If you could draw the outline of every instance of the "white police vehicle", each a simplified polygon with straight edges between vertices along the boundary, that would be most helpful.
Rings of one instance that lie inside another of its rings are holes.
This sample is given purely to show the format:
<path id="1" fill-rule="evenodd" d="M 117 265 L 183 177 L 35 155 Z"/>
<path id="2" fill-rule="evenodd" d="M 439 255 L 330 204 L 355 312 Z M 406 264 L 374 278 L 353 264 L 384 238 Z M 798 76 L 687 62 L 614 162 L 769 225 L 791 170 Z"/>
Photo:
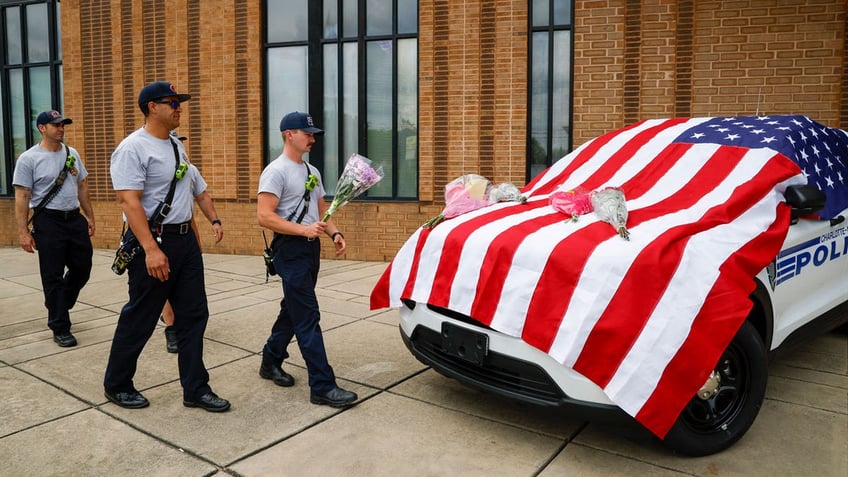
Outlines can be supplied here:
<path id="1" fill-rule="evenodd" d="M 756 289 L 749 295 L 754 306 L 710 374 L 703 376 L 703 385 L 693 396 L 662 440 L 671 449 L 687 455 L 708 455 L 725 449 L 741 438 L 755 420 L 765 395 L 768 361 L 779 350 L 784 350 L 805 339 L 835 329 L 848 320 L 848 208 L 824 220 L 807 218 L 822 209 L 826 200 L 824 192 L 811 181 L 810 185 L 790 185 L 784 192 L 785 201 L 792 207 L 792 221 L 781 250 L 770 264 L 755 276 Z M 581 406 L 617 412 L 621 411 L 601 387 L 521 338 L 499 332 L 466 314 L 405 297 L 400 308 L 400 329 L 403 340 L 414 356 L 443 375 L 496 394 L 544 406 Z M 848 160 L 848 135 L 839 130 L 840 149 L 835 157 L 844 167 Z M 846 189 L 848 178 L 834 174 L 825 187 Z M 806 155 L 803 144 L 798 144 L 799 157 Z M 808 137 L 805 128 L 800 135 Z"/>

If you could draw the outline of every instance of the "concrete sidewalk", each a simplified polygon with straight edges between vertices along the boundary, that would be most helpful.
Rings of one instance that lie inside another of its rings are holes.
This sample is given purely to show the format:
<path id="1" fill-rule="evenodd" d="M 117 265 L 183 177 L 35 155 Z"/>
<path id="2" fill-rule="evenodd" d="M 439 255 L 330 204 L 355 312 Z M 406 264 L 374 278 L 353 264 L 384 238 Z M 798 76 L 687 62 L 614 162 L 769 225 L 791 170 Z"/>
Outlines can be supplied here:
<path id="1" fill-rule="evenodd" d="M 0 249 L 0 475 L 19 476 L 81 475 L 209 476 L 396 476 L 400 475 L 525 476 L 692 475 L 702 476 L 805 475 L 845 477 L 848 473 L 848 338 L 843 334 L 829 333 L 771 365 L 767 399 L 754 426 L 736 446 L 718 455 L 694 459 L 674 456 L 634 423 L 586 422 L 574 413 L 538 408 L 484 394 L 439 375 L 412 358 L 399 337 L 396 310 L 369 310 L 369 292 L 387 264 L 336 260 L 323 262 L 318 291 L 328 355 L 342 386 L 360 394 L 359 404 L 343 411 L 309 404 L 305 367 L 296 347 L 289 348 L 294 358 L 284 366 L 297 379 L 293 388 L 281 388 L 257 376 L 261 349 L 278 310 L 281 291 L 278 278 L 266 284 L 261 257 L 205 254 L 206 282 L 211 316 L 206 334 L 205 358 L 214 391 L 234 404 L 230 413 L 214 414 L 182 406 L 175 354 L 167 354 L 161 326 L 143 351 L 134 383 L 152 403 L 147 409 L 126 410 L 106 401 L 101 383 L 117 316 L 127 297 L 126 276 L 118 277 L 109 270 L 113 251 L 96 249 L 93 274 L 71 316 L 79 346 L 59 349 L 47 327 L 36 257 L 11 246 Z"/>

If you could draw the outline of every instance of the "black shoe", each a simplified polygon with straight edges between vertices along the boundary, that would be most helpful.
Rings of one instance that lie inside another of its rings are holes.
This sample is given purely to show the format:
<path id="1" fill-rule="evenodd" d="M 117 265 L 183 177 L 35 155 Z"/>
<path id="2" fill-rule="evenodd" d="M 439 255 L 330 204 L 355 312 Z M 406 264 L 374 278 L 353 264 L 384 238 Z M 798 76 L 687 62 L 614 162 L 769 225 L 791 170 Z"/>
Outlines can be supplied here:
<path id="1" fill-rule="evenodd" d="M 271 379 L 276 385 L 284 387 L 290 387 L 294 385 L 294 378 L 289 374 L 282 370 L 281 366 L 276 365 L 269 359 L 263 355 L 262 363 L 259 370 L 260 377 L 267 379 Z"/>
<path id="2" fill-rule="evenodd" d="M 217 396 L 214 392 L 209 392 L 196 399 L 189 399 L 185 398 L 183 403 L 185 407 L 199 407 L 210 412 L 222 412 L 227 411 L 230 407 L 230 402 Z"/>
<path id="3" fill-rule="evenodd" d="M 107 390 L 104 393 L 107 398 L 112 402 L 123 408 L 134 409 L 143 408 L 149 406 L 149 401 L 140 393 L 136 391 L 126 392 L 111 392 Z"/>
<path id="4" fill-rule="evenodd" d="M 172 326 L 166 326 L 164 329 L 164 333 L 166 341 L 166 348 L 167 352 L 172 353 L 178 353 L 178 345 L 176 333 Z"/>
<path id="5" fill-rule="evenodd" d="M 69 332 L 64 332 L 62 333 L 54 333 L 53 340 L 61 347 L 72 347 L 77 345 L 77 341 L 73 335 Z"/>
<path id="6" fill-rule="evenodd" d="M 338 387 L 337 387 L 326 393 L 322 394 L 311 394 L 310 398 L 310 402 L 314 404 L 325 404 L 336 408 L 345 407 L 354 403 L 359 398 L 356 394 Z"/>

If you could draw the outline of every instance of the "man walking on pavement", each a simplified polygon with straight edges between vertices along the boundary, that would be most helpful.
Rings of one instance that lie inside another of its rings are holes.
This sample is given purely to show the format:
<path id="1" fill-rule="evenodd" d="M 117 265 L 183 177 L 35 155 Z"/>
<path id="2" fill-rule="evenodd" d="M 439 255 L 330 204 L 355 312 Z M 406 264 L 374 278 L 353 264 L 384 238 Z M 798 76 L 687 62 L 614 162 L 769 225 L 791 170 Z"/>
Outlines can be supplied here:
<path id="1" fill-rule="evenodd" d="M 178 363 L 184 406 L 201 408 L 211 412 L 222 412 L 230 409 L 230 402 L 216 395 L 208 384 L 209 376 L 203 361 L 203 341 L 209 315 L 205 288 L 203 262 L 197 238 L 191 226 L 194 203 L 192 184 L 198 180 L 181 143 L 171 138 L 170 131 L 180 126 L 181 103 L 190 99 L 190 95 L 178 93 L 169 82 L 154 82 L 141 89 L 138 99 L 139 108 L 146 118 L 145 125 L 125 138 L 112 154 L 110 171 L 113 185 L 128 226 L 141 248 L 127 266 L 129 293 L 129 301 L 121 310 L 114 336 L 104 379 L 105 396 L 112 402 L 124 408 L 144 408 L 150 403 L 134 386 L 133 380 L 139 356 L 154 331 L 164 303 L 168 300 L 179 318 L 173 324 L 179 343 Z M 217 214 L 211 222 L 217 222 Z"/>
<path id="2" fill-rule="evenodd" d="M 65 126 L 71 124 L 73 120 L 63 117 L 56 109 L 39 113 L 35 123 L 42 136 L 41 141 L 20 155 L 16 162 L 13 177 L 15 192 L 15 211 L 20 245 L 26 252 L 33 253 L 37 249 L 43 291 L 48 312 L 48 327 L 52 330 L 54 341 L 61 347 L 71 347 L 78 344 L 71 331 L 69 310 L 73 308 L 81 290 L 89 279 L 92 266 L 93 249 L 90 237 L 95 234 L 95 222 L 86 179 L 88 173 L 77 150 L 64 144 Z"/>
<path id="3" fill-rule="evenodd" d="M 309 152 L 316 139 L 323 131 L 315 126 L 310 115 L 300 112 L 293 112 L 284 116 L 280 125 L 284 146 L 282 154 L 265 168 L 259 179 L 257 212 L 259 225 L 273 231 L 275 238 L 272 243 L 274 266 L 282 280 L 283 294 L 280 311 L 265 345 L 259 373 L 262 378 L 271 380 L 277 385 L 286 387 L 294 385 L 293 377 L 281 369 L 282 362 L 289 357 L 287 347 L 294 336 L 307 365 L 311 403 L 345 407 L 355 402 L 359 396 L 337 386 L 333 370 L 328 361 L 319 322 L 320 312 L 315 291 L 320 265 L 320 234 L 327 234 L 334 244 L 337 255 L 343 253 L 346 247 L 344 237 L 331 220 L 319 221 L 329 206 L 324 200 L 325 194 L 319 172 L 302 158 Z"/>

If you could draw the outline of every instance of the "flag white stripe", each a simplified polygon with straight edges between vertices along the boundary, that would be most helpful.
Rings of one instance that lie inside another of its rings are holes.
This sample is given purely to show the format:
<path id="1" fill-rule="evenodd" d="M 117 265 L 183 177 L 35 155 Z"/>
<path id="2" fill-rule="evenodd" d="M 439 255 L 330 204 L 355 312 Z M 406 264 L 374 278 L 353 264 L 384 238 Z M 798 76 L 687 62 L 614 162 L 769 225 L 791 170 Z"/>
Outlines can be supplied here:
<path id="1" fill-rule="evenodd" d="M 738 221 L 709 229 L 692 237 L 687 244 L 683 259 L 671 282 L 686 288 L 671 287 L 664 295 L 632 347 L 604 390 L 610 398 L 631 415 L 637 414 L 655 389 L 663 372 L 688 336 L 692 323 L 719 274 L 718 268 L 705 269 L 702 258 L 705 249 L 710 250 L 711 262 L 720 259 L 722 264 L 745 243 L 754 239 L 772 224 L 777 204 L 783 200 L 779 194 L 771 192 L 753 207 L 745 212 Z M 691 313 L 682 313 L 680 309 L 691 310 Z"/>

